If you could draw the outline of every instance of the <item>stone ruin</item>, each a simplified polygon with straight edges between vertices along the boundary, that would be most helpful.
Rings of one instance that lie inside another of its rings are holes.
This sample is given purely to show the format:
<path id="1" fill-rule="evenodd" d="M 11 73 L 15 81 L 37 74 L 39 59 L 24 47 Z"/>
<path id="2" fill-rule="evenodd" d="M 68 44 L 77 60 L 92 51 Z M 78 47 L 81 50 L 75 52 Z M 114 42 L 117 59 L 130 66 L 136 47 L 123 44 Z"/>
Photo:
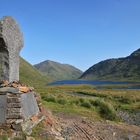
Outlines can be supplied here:
<path id="1" fill-rule="evenodd" d="M 6 80 L 10 81 L 10 82 L 15 80 L 19 80 L 19 53 L 21 49 L 23 46 L 23 40 L 22 33 L 21 33 L 17 24 L 13 18 L 9 16 L 5 16 L 7 17 L 3 17 L 0 21 L 0 80 Z"/>
<path id="2" fill-rule="evenodd" d="M 9 16 L 5 16 L 7 17 L 3 17 L 0 21 L 0 81 L 2 81 L 0 87 L 0 128 L 5 129 L 10 128 L 14 130 L 21 131 L 25 131 L 29 134 L 31 132 L 31 128 L 41 120 L 43 119 L 43 117 L 40 113 L 36 98 L 37 99 L 38 98 L 37 94 L 33 91 L 33 89 L 26 86 L 18 82 L 19 78 L 19 53 L 23 45 L 22 33 L 21 33 L 17 24 L 13 18 Z"/>

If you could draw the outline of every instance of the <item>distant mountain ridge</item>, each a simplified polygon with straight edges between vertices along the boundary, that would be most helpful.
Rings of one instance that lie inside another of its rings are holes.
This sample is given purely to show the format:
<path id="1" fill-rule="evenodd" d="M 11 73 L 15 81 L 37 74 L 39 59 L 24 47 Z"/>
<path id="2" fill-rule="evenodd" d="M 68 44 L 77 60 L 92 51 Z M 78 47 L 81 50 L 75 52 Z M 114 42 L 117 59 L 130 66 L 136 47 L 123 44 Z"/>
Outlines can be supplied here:
<path id="1" fill-rule="evenodd" d="M 45 87 L 47 83 L 51 81 L 47 76 L 43 75 L 35 68 L 29 63 L 27 61 L 20 57 L 20 72 L 19 70 L 20 74 L 20 81 L 29 85 L 30 86 L 32 86 L 36 88 Z"/>
<path id="2" fill-rule="evenodd" d="M 33 66 L 36 68 L 43 74 L 44 74 L 49 77 L 54 81 L 59 80 L 75 79 L 76 79 L 82 75 L 80 74 L 84 73 L 80 70 L 71 65 L 65 64 L 63 64 L 49 60 L 47 60 L 45 61 L 40 63 Z"/>
<path id="3" fill-rule="evenodd" d="M 132 54 L 127 57 L 115 59 L 110 59 L 103 61 L 100 62 L 96 64 L 91 67 L 86 71 L 84 72 L 80 78 L 80 79 L 95 80 L 105 80 L 122 81 L 140 81 L 140 49 L 137 50 L 132 53 Z"/>

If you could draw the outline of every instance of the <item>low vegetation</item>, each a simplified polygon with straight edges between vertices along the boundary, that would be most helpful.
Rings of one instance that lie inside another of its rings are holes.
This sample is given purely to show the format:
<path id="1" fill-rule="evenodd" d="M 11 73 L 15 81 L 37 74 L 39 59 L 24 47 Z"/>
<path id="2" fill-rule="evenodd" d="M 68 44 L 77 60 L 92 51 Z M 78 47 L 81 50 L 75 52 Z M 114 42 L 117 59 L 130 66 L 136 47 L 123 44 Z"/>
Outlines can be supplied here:
<path id="1" fill-rule="evenodd" d="M 117 116 L 117 111 L 122 110 L 124 110 L 130 112 L 137 112 L 140 108 L 140 95 L 139 91 L 117 90 L 110 90 L 106 89 L 102 90 L 96 90 L 94 86 L 86 85 L 77 85 L 69 86 L 71 85 L 67 85 L 63 86 L 48 86 L 46 90 L 42 91 L 41 92 L 44 106 L 45 105 L 53 111 L 58 113 L 60 112 L 73 113 L 77 114 L 94 119 L 105 119 L 109 120 L 118 121 L 119 119 Z"/>
<path id="2" fill-rule="evenodd" d="M 30 64 L 22 58 L 20 56 L 20 80 L 21 82 L 29 85 L 30 86 L 32 86 L 36 88 L 37 89 L 44 88 L 46 85 L 49 80 L 50 82 L 50 79 L 46 76 L 43 75 Z"/>

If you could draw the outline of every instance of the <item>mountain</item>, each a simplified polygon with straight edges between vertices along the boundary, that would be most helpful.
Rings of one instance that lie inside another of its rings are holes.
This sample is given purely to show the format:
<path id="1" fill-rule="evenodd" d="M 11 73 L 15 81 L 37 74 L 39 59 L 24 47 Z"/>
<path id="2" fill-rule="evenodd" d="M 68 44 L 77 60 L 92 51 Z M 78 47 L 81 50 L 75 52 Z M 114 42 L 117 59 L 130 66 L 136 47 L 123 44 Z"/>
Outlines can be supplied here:
<path id="1" fill-rule="evenodd" d="M 86 71 L 84 72 L 80 78 L 80 79 L 97 80 L 104 80 L 121 81 L 140 81 L 140 49 L 139 49 L 135 51 L 129 56 L 124 58 L 113 59 L 109 59 L 104 61 L 102 61 L 96 64 L 91 67 Z"/>
<path id="2" fill-rule="evenodd" d="M 45 61 L 35 65 L 33 66 L 36 68 L 41 72 L 49 77 L 55 81 L 58 80 L 76 79 L 80 76 L 81 76 L 82 72 L 82 71 L 78 69 L 73 66 L 67 64 L 63 64 L 56 62 L 48 60 L 46 61 Z"/>
<path id="3" fill-rule="evenodd" d="M 45 86 L 50 79 L 46 76 L 43 75 L 36 69 L 30 64 L 22 58 L 20 56 L 20 71 L 19 69 L 20 73 L 19 71 L 20 75 L 20 81 L 24 83 L 30 85 L 28 86 L 32 86 L 36 88 L 43 87 Z"/>

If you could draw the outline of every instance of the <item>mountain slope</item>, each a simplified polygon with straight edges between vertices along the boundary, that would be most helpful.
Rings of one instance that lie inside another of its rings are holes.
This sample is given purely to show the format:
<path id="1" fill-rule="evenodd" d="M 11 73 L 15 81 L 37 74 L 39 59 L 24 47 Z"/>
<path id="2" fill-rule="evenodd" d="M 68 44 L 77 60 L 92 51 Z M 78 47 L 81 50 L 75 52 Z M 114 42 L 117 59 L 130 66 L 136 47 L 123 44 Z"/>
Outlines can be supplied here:
<path id="1" fill-rule="evenodd" d="M 33 86 L 36 88 L 37 88 L 45 86 L 48 81 L 49 81 L 48 77 L 43 75 L 30 64 L 22 58 L 20 56 L 20 81 L 26 84 L 30 84 L 28 85 Z"/>
<path id="2" fill-rule="evenodd" d="M 50 79 L 57 80 L 61 80 L 72 79 L 76 79 L 80 76 L 81 76 L 82 73 L 83 72 L 78 69 L 72 66 L 67 64 L 63 64 L 56 62 L 48 60 L 43 62 L 42 62 L 38 64 L 37 64 L 33 66 L 39 70 L 39 71 L 48 76 L 52 78 Z"/>
<path id="3" fill-rule="evenodd" d="M 102 61 L 96 64 L 91 67 L 85 72 L 83 74 L 80 78 L 80 79 L 97 80 L 108 80 L 125 81 L 140 81 L 140 49 L 138 49 L 129 56 L 124 58 L 113 59 L 109 59 L 104 61 Z"/>

